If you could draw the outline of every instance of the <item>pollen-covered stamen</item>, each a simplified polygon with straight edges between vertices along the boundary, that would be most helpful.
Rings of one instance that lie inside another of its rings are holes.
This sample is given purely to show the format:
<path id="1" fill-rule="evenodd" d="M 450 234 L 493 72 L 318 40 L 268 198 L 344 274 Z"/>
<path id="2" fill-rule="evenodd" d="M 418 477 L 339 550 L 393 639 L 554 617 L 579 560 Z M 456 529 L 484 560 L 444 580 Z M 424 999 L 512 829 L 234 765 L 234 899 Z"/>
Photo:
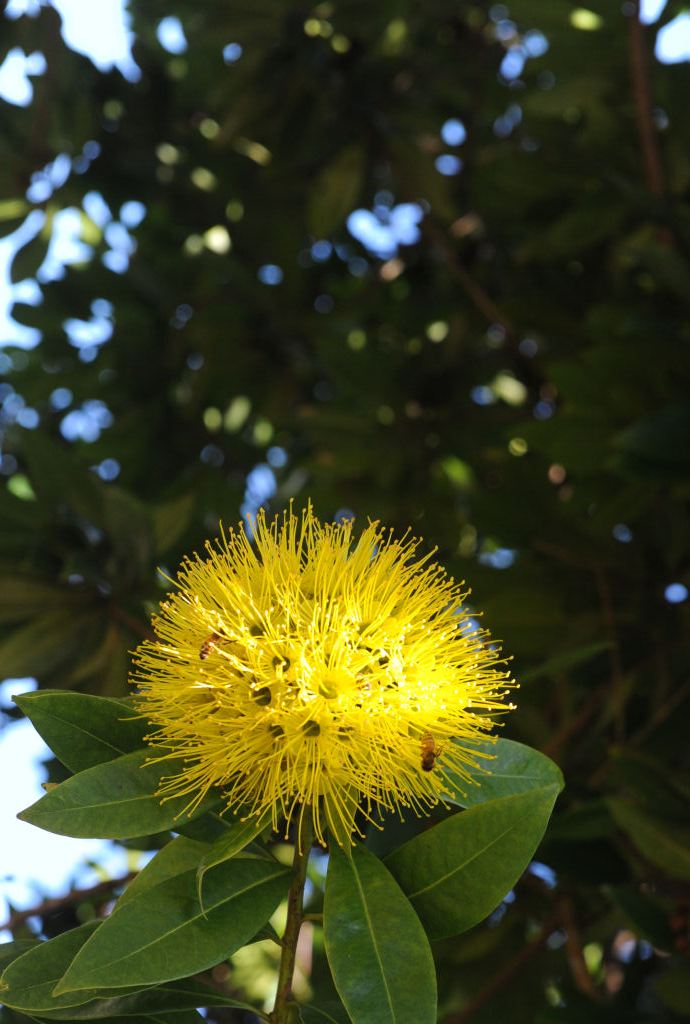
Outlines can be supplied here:
<path id="1" fill-rule="evenodd" d="M 230 808 L 270 818 L 275 827 L 287 827 L 302 805 L 312 805 L 317 837 L 324 842 L 326 830 L 336 830 L 340 840 L 353 831 L 357 804 L 376 822 L 379 810 L 423 813 L 450 792 L 453 778 L 464 778 L 474 766 L 472 747 L 491 727 L 491 716 L 509 709 L 505 693 L 513 684 L 486 631 L 472 626 L 461 605 L 466 595 L 432 560 L 432 552 L 420 557 L 420 543 L 407 535 L 399 540 L 373 523 L 353 542 L 352 523 L 319 524 L 309 507 L 298 517 L 290 512 L 269 524 L 261 514 L 253 527 L 253 542 L 243 529 L 224 531 L 217 545 L 208 545 L 204 558 L 185 559 L 178 578 L 178 590 L 165 601 L 155 622 L 156 639 L 142 644 L 135 658 L 139 708 L 152 723 L 153 742 L 166 751 L 161 757 L 183 757 L 185 772 L 164 782 L 161 795 L 187 794 L 194 805 L 212 787 L 220 787 Z M 422 765 L 422 738 L 429 733 L 442 753 L 428 771 Z"/>

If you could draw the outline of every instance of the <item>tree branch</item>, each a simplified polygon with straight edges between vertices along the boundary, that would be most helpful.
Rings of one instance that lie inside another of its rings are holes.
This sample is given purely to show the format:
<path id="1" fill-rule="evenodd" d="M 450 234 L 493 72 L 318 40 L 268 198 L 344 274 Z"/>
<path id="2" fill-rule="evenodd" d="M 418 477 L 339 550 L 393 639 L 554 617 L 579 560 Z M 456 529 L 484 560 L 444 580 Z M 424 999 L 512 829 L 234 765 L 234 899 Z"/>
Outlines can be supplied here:
<path id="1" fill-rule="evenodd" d="M 113 890 L 126 886 L 139 873 L 135 871 L 121 877 L 100 882 L 91 887 L 83 889 L 74 889 L 60 897 L 48 898 L 33 907 L 22 910 L 13 911 L 7 920 L 0 925 L 0 930 L 8 930 L 12 932 L 32 917 L 44 917 L 52 913 L 63 909 L 92 899 L 111 894 Z"/>
<path id="2" fill-rule="evenodd" d="M 649 72 L 648 55 L 643 25 L 640 20 L 640 0 L 632 0 L 632 12 L 629 17 L 629 57 L 632 89 L 635 106 L 638 136 L 642 155 L 645 183 L 651 195 L 661 200 L 665 194 L 664 174 L 652 114 L 652 99 Z"/>
<path id="3" fill-rule="evenodd" d="M 544 923 L 535 938 L 525 945 L 497 972 L 489 983 L 475 995 L 473 999 L 458 1013 L 444 1018 L 443 1024 L 467 1024 L 496 995 L 511 982 L 514 977 L 529 960 L 540 951 L 542 947 L 552 933 L 560 925 L 560 914 L 554 914 Z"/>

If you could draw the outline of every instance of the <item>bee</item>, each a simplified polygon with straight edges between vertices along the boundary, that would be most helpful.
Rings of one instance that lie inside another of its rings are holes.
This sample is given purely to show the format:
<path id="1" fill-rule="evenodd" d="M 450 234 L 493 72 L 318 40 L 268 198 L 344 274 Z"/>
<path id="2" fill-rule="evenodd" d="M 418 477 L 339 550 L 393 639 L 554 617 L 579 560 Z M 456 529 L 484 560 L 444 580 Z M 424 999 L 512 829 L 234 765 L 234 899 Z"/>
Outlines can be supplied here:
<path id="1" fill-rule="evenodd" d="M 204 641 L 199 650 L 199 658 L 202 660 L 206 660 L 212 652 L 216 644 L 221 638 L 218 634 L 214 632 Z"/>
<path id="2" fill-rule="evenodd" d="M 421 767 L 423 771 L 428 772 L 432 771 L 435 765 L 436 759 L 440 756 L 441 752 L 440 748 L 438 747 L 434 738 L 430 733 L 426 733 L 421 740 Z"/>

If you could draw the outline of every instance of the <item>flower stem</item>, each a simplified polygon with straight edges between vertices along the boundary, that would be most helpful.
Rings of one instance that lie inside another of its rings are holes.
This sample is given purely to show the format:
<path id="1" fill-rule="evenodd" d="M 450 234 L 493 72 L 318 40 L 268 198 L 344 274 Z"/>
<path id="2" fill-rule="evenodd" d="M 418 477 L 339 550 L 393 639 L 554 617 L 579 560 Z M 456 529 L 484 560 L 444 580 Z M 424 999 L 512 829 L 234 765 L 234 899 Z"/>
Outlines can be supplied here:
<path id="1" fill-rule="evenodd" d="M 313 840 L 313 826 L 311 808 L 306 805 L 300 818 L 293 859 L 293 879 L 288 895 L 286 928 L 283 936 L 276 997 L 273 1010 L 270 1015 L 271 1024 L 289 1024 L 294 1015 L 291 1011 L 292 987 L 299 933 L 303 919 L 303 897 L 309 857 Z"/>

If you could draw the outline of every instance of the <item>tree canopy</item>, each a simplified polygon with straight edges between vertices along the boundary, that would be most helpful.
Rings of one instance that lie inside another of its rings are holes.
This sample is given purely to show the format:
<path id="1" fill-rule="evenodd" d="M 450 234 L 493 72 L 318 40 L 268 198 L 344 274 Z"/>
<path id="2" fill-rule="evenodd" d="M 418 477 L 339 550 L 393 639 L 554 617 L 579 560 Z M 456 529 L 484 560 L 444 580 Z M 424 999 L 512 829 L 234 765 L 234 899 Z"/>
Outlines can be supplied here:
<path id="1" fill-rule="evenodd" d="M 322 519 L 352 515 L 422 536 L 451 574 L 472 588 L 469 603 L 500 641 L 521 688 L 503 734 L 550 754 L 567 782 L 533 868 L 486 923 L 436 944 L 441 1021 L 464 1022 L 676 1021 L 690 1014 L 690 794 L 687 600 L 690 583 L 690 202 L 690 64 L 661 65 L 653 56 L 655 35 L 684 9 L 671 1 L 651 27 L 640 23 L 638 3 L 600 0 L 589 9 L 563 0 L 515 0 L 508 6 L 467 0 L 208 3 L 129 0 L 134 64 L 105 71 L 64 44 L 59 14 L 48 6 L 2 20 L 0 61 L 14 49 L 45 56 L 30 105 L 2 104 L 0 219 L 3 236 L 21 229 L 11 266 L 13 326 L 1 353 L 2 449 L 0 500 L 0 676 L 34 676 L 42 687 L 117 697 L 126 694 L 130 658 L 182 557 L 245 513 L 313 502 Z M 327 985 L 317 948 L 311 984 Z"/>

